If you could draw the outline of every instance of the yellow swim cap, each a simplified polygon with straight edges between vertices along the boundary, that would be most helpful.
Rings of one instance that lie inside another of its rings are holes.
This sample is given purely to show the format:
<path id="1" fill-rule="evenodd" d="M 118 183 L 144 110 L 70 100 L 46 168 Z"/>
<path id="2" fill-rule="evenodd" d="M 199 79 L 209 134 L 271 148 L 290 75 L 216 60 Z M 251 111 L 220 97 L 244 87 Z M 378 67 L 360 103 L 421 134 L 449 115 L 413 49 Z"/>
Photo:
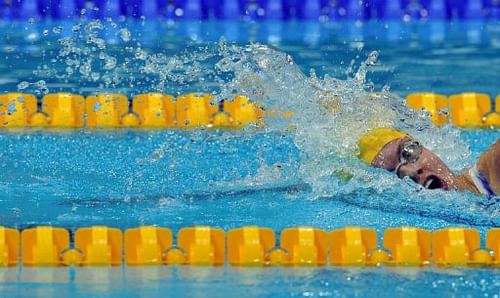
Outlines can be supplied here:
<path id="1" fill-rule="evenodd" d="M 371 130 L 361 137 L 358 141 L 358 145 L 360 152 L 358 157 L 363 160 L 369 164 L 371 164 L 380 151 L 389 143 L 393 140 L 408 136 L 408 134 L 398 130 L 390 128 L 383 127 L 381 128 L 376 128 Z"/>

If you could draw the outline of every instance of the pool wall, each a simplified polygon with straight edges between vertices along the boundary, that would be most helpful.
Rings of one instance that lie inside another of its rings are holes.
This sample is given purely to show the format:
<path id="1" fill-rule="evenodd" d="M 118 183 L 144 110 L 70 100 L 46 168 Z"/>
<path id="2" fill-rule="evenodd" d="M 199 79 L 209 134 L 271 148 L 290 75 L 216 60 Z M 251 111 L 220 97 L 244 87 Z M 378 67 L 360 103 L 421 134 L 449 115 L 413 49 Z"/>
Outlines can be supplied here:
<path id="1" fill-rule="evenodd" d="M 100 18 L 125 16 L 135 18 L 198 19 L 215 19 L 280 20 L 295 19 L 324 21 L 340 19 L 402 19 L 406 20 L 419 19 L 500 19 L 500 2 L 492 0 L 419 0 L 415 1 L 405 0 L 396 1 L 388 0 L 341 0 L 337 1 L 319 0 L 170 0 L 147 1 L 143 0 L 96 0 L 92 1 L 76 0 L 16 0 L 4 2 L 0 9 L 0 18 L 7 19 L 15 18 L 19 19 L 36 18 L 62 19 L 77 17 Z"/>

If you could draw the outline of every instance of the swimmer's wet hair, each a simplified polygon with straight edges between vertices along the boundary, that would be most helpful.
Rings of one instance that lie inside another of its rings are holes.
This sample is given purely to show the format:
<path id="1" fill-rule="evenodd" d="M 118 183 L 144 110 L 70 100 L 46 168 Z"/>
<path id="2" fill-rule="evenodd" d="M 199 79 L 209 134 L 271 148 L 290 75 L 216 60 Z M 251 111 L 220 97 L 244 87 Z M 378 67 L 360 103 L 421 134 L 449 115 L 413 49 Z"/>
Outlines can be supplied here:
<path id="1" fill-rule="evenodd" d="M 400 138 L 409 136 L 408 134 L 398 130 L 385 127 L 380 128 L 376 128 L 369 131 L 365 134 L 358 140 L 358 144 L 359 152 L 358 157 L 362 160 L 371 165 L 373 161 L 379 153 L 386 145 L 392 141 Z"/>

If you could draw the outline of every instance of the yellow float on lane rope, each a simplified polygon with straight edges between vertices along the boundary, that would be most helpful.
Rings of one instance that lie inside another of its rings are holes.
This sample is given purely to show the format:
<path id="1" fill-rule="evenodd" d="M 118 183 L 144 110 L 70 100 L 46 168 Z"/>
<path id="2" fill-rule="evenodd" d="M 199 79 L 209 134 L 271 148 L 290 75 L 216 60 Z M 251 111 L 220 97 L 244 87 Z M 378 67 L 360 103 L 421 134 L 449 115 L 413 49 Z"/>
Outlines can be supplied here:
<path id="1" fill-rule="evenodd" d="M 18 264 L 20 243 L 20 236 L 19 232 L 15 229 L 8 228 L 0 226 L 0 267 L 7 266 L 13 266 Z"/>
<path id="2" fill-rule="evenodd" d="M 83 265 L 94 265 L 105 266 L 120 265 L 122 261 L 122 233 L 119 229 L 102 226 L 92 226 L 94 227 L 80 228 L 75 233 L 75 248 L 81 252 L 83 257 L 81 263 Z"/>
<path id="3" fill-rule="evenodd" d="M 280 247 L 288 254 L 286 265 L 319 266 L 326 265 L 328 256 L 328 236 L 326 231 L 310 227 L 300 227 L 296 228 L 292 228 L 284 229 L 281 233 Z"/>
<path id="4" fill-rule="evenodd" d="M 172 96 L 159 93 L 148 93 L 146 94 L 141 94 L 134 96 L 132 106 L 133 112 L 139 115 L 140 122 L 140 126 L 144 128 L 170 128 L 175 126 L 175 104 L 174 99 Z"/>
<path id="5" fill-rule="evenodd" d="M 198 226 L 196 227 L 184 228 L 179 231 L 177 239 L 179 249 L 185 252 L 186 258 L 186 264 L 191 265 L 223 265 L 225 257 L 225 234 L 223 230 L 204 226 Z"/>
<path id="6" fill-rule="evenodd" d="M 416 110 L 424 110 L 430 113 L 432 120 L 436 126 L 441 126 L 445 125 L 448 121 L 448 116 L 442 112 L 448 108 L 448 101 L 446 96 L 440 94 L 430 93 L 416 93 L 408 95 L 406 102 L 408 106 Z"/>
<path id="7" fill-rule="evenodd" d="M 55 128 L 82 128 L 84 125 L 84 120 L 85 102 L 84 97 L 68 93 L 55 93 L 53 94 L 49 94 L 43 97 L 42 102 L 42 112 L 47 115 L 48 118 L 47 125 Z"/>
<path id="8" fill-rule="evenodd" d="M 125 258 L 127 265 L 159 265 L 163 263 L 164 256 L 164 252 L 172 247 L 173 238 L 172 233 L 169 229 L 150 226 L 144 226 L 126 230 L 124 236 Z"/>
<path id="9" fill-rule="evenodd" d="M 478 231 L 474 229 L 464 228 L 446 228 L 440 230 L 434 231 L 432 235 L 433 260 L 436 265 L 447 266 L 451 265 L 454 266 L 462 266 L 476 264 L 489 264 L 491 259 L 486 258 L 482 250 L 480 250 L 480 236 Z"/>
<path id="10" fill-rule="evenodd" d="M 62 252 L 69 247 L 69 234 L 68 230 L 61 228 L 57 228 L 49 226 L 40 226 L 38 227 L 24 230 L 21 234 L 23 264 L 30 266 L 58 266 L 63 264 L 62 256 Z"/>
<path id="11" fill-rule="evenodd" d="M 230 230 L 227 234 L 227 248 L 228 260 L 231 265 L 240 266 L 262 266 L 266 264 L 266 253 L 275 247 L 275 235 L 273 230 L 268 228 L 261 228 L 254 226 L 250 227 L 244 227 Z"/>
<path id="12" fill-rule="evenodd" d="M 377 245 L 377 235 L 375 230 L 357 227 L 347 227 L 342 229 L 338 229 L 331 232 L 330 237 L 330 251 L 331 261 L 333 265 L 340 265 L 344 266 L 349 265 L 356 265 L 361 266 L 370 264 L 370 253 L 376 249 Z"/>
<path id="13" fill-rule="evenodd" d="M 383 241 L 385 249 L 386 248 L 391 252 L 391 256 L 388 262 L 389 264 L 400 265 L 417 265 L 417 266 L 430 264 L 431 258 L 431 234 L 429 231 L 412 227 L 403 227 L 399 228 L 390 228 L 385 231 Z"/>
<path id="14" fill-rule="evenodd" d="M 86 126 L 91 129 L 98 128 L 118 128 L 122 126 L 121 120 L 124 115 L 128 113 L 128 100 L 126 96 L 122 94 L 106 93 L 101 93 L 96 96 L 88 96 L 85 103 L 86 121 Z"/>
<path id="15" fill-rule="evenodd" d="M 30 94 L 20 93 L 8 93 L 0 95 L 0 128 L 17 128 L 26 127 L 30 124 L 29 120 L 32 115 L 37 111 L 37 101 L 36 97 Z"/>

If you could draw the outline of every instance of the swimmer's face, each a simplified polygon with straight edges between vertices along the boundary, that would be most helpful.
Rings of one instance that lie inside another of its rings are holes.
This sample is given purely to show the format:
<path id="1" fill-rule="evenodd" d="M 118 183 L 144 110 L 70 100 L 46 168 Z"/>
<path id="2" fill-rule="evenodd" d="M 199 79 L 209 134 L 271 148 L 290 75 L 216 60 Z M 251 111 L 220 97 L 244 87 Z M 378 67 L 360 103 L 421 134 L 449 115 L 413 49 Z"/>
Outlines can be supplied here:
<path id="1" fill-rule="evenodd" d="M 409 177 L 417 183 L 429 189 L 434 189 L 441 188 L 446 190 L 455 188 L 455 177 L 451 171 L 442 160 L 429 150 L 422 146 L 417 142 L 407 137 L 392 141 L 387 144 L 376 157 L 372 163 L 373 166 L 396 172 L 399 178 Z"/>

